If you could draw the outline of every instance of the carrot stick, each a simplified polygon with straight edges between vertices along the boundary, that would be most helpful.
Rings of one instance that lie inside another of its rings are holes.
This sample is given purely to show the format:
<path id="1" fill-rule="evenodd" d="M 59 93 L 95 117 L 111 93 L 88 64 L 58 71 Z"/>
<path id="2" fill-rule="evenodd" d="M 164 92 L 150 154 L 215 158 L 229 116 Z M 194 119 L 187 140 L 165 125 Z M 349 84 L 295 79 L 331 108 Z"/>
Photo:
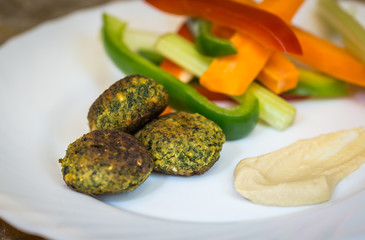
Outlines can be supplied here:
<path id="1" fill-rule="evenodd" d="M 164 110 L 159 116 L 160 116 L 170 113 L 174 112 L 176 110 L 173 109 L 169 106 L 167 106 Z"/>
<path id="2" fill-rule="evenodd" d="M 173 75 L 180 80 L 185 83 L 188 83 L 193 77 L 193 75 L 189 72 L 185 70 L 181 67 L 173 62 L 166 58 L 164 58 L 161 63 L 160 66 L 160 67 L 168 72 Z"/>
<path id="3" fill-rule="evenodd" d="M 194 40 L 194 38 L 190 31 L 187 23 L 185 21 L 179 28 L 177 32 L 178 34 L 188 40 L 193 42 Z"/>
<path id="4" fill-rule="evenodd" d="M 262 82 L 269 87 L 273 87 L 272 90 L 277 92 L 283 89 L 289 89 L 296 85 L 298 75 L 298 71 L 291 62 L 283 57 L 275 57 L 268 62 L 272 52 L 268 50 L 259 43 L 248 37 L 237 32 L 231 39 L 238 51 L 236 55 L 219 58 L 215 58 L 208 68 L 200 78 L 200 84 L 212 91 L 233 95 L 239 95 L 244 93 L 247 88 L 259 74 L 262 69 L 264 70 L 260 77 Z M 276 10 L 283 14 L 288 22 L 304 0 L 286 1 L 284 5 L 281 2 L 285 0 L 273 1 L 267 0 L 262 3 L 262 8 L 269 11 Z M 216 26 L 212 29 L 222 35 L 227 34 L 223 29 L 219 30 L 219 26 Z M 253 4 L 247 2 L 247 0 L 235 0 L 247 4 Z M 268 64 L 266 70 L 265 64 Z M 286 71 L 291 71 L 286 73 Z"/>
<path id="5" fill-rule="evenodd" d="M 257 77 L 258 81 L 262 83 L 265 86 L 276 94 L 280 94 L 296 87 L 298 82 L 299 75 L 299 71 L 293 63 L 283 55 L 278 52 L 273 52 L 265 66 L 262 70 Z"/>
<path id="6" fill-rule="evenodd" d="M 365 86 L 365 65 L 363 64 L 352 55 L 344 49 L 337 46 L 325 40 L 315 36 L 298 28 L 292 27 L 299 40 L 303 50 L 303 55 L 291 55 L 296 59 L 320 71 L 329 75 L 360 86 Z"/>

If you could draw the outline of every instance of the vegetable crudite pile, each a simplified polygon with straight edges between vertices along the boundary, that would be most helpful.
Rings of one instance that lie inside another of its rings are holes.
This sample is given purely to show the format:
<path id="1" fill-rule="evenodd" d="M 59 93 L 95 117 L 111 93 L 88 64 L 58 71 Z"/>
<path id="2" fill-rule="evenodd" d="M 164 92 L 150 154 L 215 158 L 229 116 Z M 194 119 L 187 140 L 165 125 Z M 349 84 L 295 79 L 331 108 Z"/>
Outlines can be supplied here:
<path id="1" fill-rule="evenodd" d="M 168 95 L 164 87 L 153 79 L 139 75 L 129 75 L 113 84 L 96 99 L 89 109 L 88 118 L 90 131 L 68 146 L 65 157 L 59 160 L 62 166 L 63 179 L 70 188 L 86 194 L 101 194 L 126 192 L 134 190 L 146 180 L 153 170 L 166 174 L 184 176 L 199 175 L 210 169 L 219 158 L 222 146 L 225 141 L 225 136 L 219 125 L 197 113 L 175 112 L 159 116 L 167 106 L 168 100 Z"/>
<path id="2" fill-rule="evenodd" d="M 105 50 L 114 64 L 125 74 L 140 74 L 154 79 L 166 88 L 169 98 L 167 110 L 197 113 L 216 123 L 222 130 L 227 141 L 242 139 L 249 135 L 259 121 L 278 130 L 285 130 L 293 124 L 297 111 L 290 101 L 304 101 L 309 98 L 331 98 L 348 96 L 353 88 L 365 88 L 364 28 L 334 0 L 318 0 L 318 10 L 325 22 L 339 32 L 343 39 L 343 46 L 336 45 L 292 24 L 291 21 L 304 1 L 263 0 L 259 3 L 248 0 L 145 0 L 146 4 L 158 10 L 163 14 L 171 14 L 184 16 L 185 20 L 175 31 L 159 35 L 148 31 L 129 29 L 127 22 L 105 13 L 103 17 L 102 38 Z M 154 124 L 159 125 L 157 121 L 151 124 L 147 134 L 142 131 L 136 134 L 141 141 L 147 143 L 150 149 L 158 149 L 157 144 L 170 144 L 152 141 L 148 134 L 155 131 Z M 169 168 L 168 172 L 179 174 L 180 169 L 166 166 L 167 159 L 162 156 L 174 155 L 173 159 L 180 158 L 169 150 L 166 154 L 160 152 L 162 165 L 159 169 Z M 215 103 L 220 100 L 229 101 L 234 107 L 221 107 Z M 158 135 L 165 136 L 162 130 Z"/>
<path id="3" fill-rule="evenodd" d="M 228 140 L 240 139 L 248 135 L 259 121 L 283 131 L 293 124 L 296 114 L 296 109 L 288 99 L 343 97 L 350 94 L 349 86 L 365 87 L 365 66 L 363 60 L 344 48 L 316 36 L 290 23 L 304 0 L 285 1 L 277 0 L 264 0 L 259 4 L 249 0 L 231 0 L 226 1 L 216 0 L 181 0 L 177 1 L 161 0 L 145 0 L 148 5 L 161 10 L 161 14 L 185 15 L 186 19 L 176 31 L 160 35 L 145 31 L 129 29 L 128 23 L 105 13 L 103 17 L 102 38 L 106 50 L 113 63 L 128 75 L 138 73 L 152 78 L 164 85 L 170 96 L 169 107 L 179 111 L 196 112 L 216 122 L 223 130 Z M 335 21 L 333 15 L 339 16 L 341 25 L 358 27 L 340 28 L 345 30 L 343 34 L 348 48 L 361 50 L 365 44 L 358 44 L 363 38 L 364 29 L 350 16 L 339 7 L 335 1 L 327 0 L 319 0 L 319 8 L 325 19 L 329 16 L 329 23 Z M 237 106 L 230 108 L 219 107 L 211 101 L 222 99 L 223 95 Z"/>
<path id="4" fill-rule="evenodd" d="M 218 159 L 224 142 L 237 140 L 248 136 L 259 122 L 282 131 L 294 124 L 297 111 L 290 101 L 304 101 L 309 98 L 334 98 L 351 95 L 351 89 L 365 87 L 365 73 L 364 28 L 334 0 L 318 0 L 318 10 L 325 22 L 339 32 L 343 39 L 342 47 L 293 25 L 291 21 L 304 1 L 263 0 L 259 3 L 249 0 L 145 0 L 146 5 L 160 10 L 161 14 L 172 14 L 186 17 L 176 31 L 159 35 L 148 31 L 129 29 L 126 21 L 104 13 L 101 34 L 105 51 L 112 61 L 127 77 L 118 81 L 105 91 L 90 107 L 88 117 L 90 132 L 70 144 L 64 158 L 60 159 L 64 181 L 72 189 L 89 194 L 113 193 L 131 191 L 144 182 L 153 171 L 171 175 L 188 176 L 202 174 L 212 167 Z M 313 204 L 326 200 L 326 196 L 317 201 L 297 202 L 286 204 L 280 201 L 282 194 L 275 200 L 266 202 L 249 195 L 251 185 L 246 183 L 256 182 L 258 188 L 263 192 L 259 174 L 249 178 L 250 174 L 241 174 L 241 170 L 235 170 L 235 189 L 248 200 L 267 205 L 293 205 Z M 261 168 L 263 163 L 266 167 L 267 156 L 241 160 L 237 169 Z M 322 137 L 321 145 L 337 148 L 329 143 L 332 138 Z M 230 107 L 223 107 L 216 102 L 222 100 L 229 103 Z M 342 179 L 336 175 L 330 190 Z M 356 144 L 361 160 L 363 156 L 362 146 Z M 273 169 L 265 170 L 265 176 L 272 176 Z M 280 156 L 281 150 L 268 156 Z M 276 165 L 289 164 L 286 160 Z M 325 154 L 318 150 L 314 155 Z M 322 172 L 317 175 L 322 179 Z M 293 175 L 298 176 L 294 170 Z"/>

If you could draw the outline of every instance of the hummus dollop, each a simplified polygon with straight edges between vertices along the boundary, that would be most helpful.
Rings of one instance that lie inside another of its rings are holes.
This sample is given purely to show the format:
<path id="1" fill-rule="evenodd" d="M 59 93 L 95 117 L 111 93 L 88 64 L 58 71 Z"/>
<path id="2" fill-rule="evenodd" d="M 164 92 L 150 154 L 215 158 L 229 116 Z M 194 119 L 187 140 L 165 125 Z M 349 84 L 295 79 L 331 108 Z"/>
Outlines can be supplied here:
<path id="1" fill-rule="evenodd" d="M 296 206 L 316 204 L 329 200 L 336 184 L 357 169 L 365 162 L 365 128 L 355 128 L 357 129 L 343 130 L 332 133 L 320 135 L 314 138 L 300 140 L 288 146 L 273 152 L 256 157 L 247 158 L 240 161 L 237 165 L 234 171 L 234 187 L 243 197 L 255 203 L 264 205 L 281 206 Z"/>

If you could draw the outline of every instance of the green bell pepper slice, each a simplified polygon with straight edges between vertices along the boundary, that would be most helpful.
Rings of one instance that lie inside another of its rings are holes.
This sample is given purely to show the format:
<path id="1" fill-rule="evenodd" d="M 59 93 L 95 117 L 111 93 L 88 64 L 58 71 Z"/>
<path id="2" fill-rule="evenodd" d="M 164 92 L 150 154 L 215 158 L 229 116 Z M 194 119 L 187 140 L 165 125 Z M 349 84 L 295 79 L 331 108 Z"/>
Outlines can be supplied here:
<path id="1" fill-rule="evenodd" d="M 242 138 L 249 134 L 253 129 L 258 121 L 259 107 L 258 100 L 251 94 L 246 94 L 241 104 L 232 108 L 224 108 L 218 106 L 199 93 L 192 87 L 182 82 L 172 75 L 130 50 L 123 42 L 123 34 L 127 24 L 112 16 L 105 14 L 103 15 L 102 38 L 107 53 L 116 66 L 126 74 L 140 74 L 154 79 L 164 86 L 169 95 L 169 104 L 175 109 L 181 111 L 195 112 L 199 113 L 218 124 L 224 132 L 227 140 L 234 140 Z"/>
<path id="2" fill-rule="evenodd" d="M 221 57 L 236 54 L 237 50 L 231 41 L 224 39 L 218 37 L 212 34 L 211 31 L 212 23 L 208 21 L 201 19 L 191 19 L 191 17 L 188 21 L 189 28 L 192 29 L 195 36 L 195 44 L 199 52 L 207 56 L 214 57 Z"/>
<path id="3" fill-rule="evenodd" d="M 348 84 L 345 82 L 327 75 L 314 71 L 310 70 L 300 69 L 300 72 L 297 87 L 287 92 L 287 94 L 297 96 L 320 97 L 336 97 L 347 96 L 349 93 Z"/>
<path id="4" fill-rule="evenodd" d="M 137 53 L 144 58 L 148 60 L 154 64 L 156 65 L 160 65 L 163 60 L 163 56 L 156 52 L 148 49 L 141 49 L 137 50 Z"/>

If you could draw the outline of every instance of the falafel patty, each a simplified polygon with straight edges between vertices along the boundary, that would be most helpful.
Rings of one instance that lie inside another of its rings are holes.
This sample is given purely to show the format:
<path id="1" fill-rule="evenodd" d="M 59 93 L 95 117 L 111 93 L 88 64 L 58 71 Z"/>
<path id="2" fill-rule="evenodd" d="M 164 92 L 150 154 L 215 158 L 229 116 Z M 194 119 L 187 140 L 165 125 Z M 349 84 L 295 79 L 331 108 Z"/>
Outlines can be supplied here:
<path id="1" fill-rule="evenodd" d="M 135 74 L 137 75 L 130 75 L 116 82 L 103 92 L 95 101 L 90 108 L 88 114 L 88 118 L 90 130 L 103 129 L 116 129 L 133 134 L 141 128 L 148 122 L 157 117 L 166 107 L 168 103 L 168 95 L 163 86 L 153 79 Z"/>
<path id="2" fill-rule="evenodd" d="M 97 194 L 127 192 L 133 190 L 145 181 L 150 174 L 153 168 L 152 157 L 147 148 L 140 143 L 134 136 L 117 130 L 95 130 L 84 135 L 69 145 L 64 158 L 59 160 L 62 166 L 63 179 L 69 187 L 77 191 L 89 194 Z"/>
<path id="3" fill-rule="evenodd" d="M 152 155 L 154 164 L 154 171 L 172 175 L 188 176 L 202 174 L 212 167 L 219 158 L 222 147 L 225 140 L 225 136 L 221 128 L 214 122 L 197 113 L 176 112 L 161 116 L 161 117 L 149 123 L 134 135 L 148 148 Z"/>

